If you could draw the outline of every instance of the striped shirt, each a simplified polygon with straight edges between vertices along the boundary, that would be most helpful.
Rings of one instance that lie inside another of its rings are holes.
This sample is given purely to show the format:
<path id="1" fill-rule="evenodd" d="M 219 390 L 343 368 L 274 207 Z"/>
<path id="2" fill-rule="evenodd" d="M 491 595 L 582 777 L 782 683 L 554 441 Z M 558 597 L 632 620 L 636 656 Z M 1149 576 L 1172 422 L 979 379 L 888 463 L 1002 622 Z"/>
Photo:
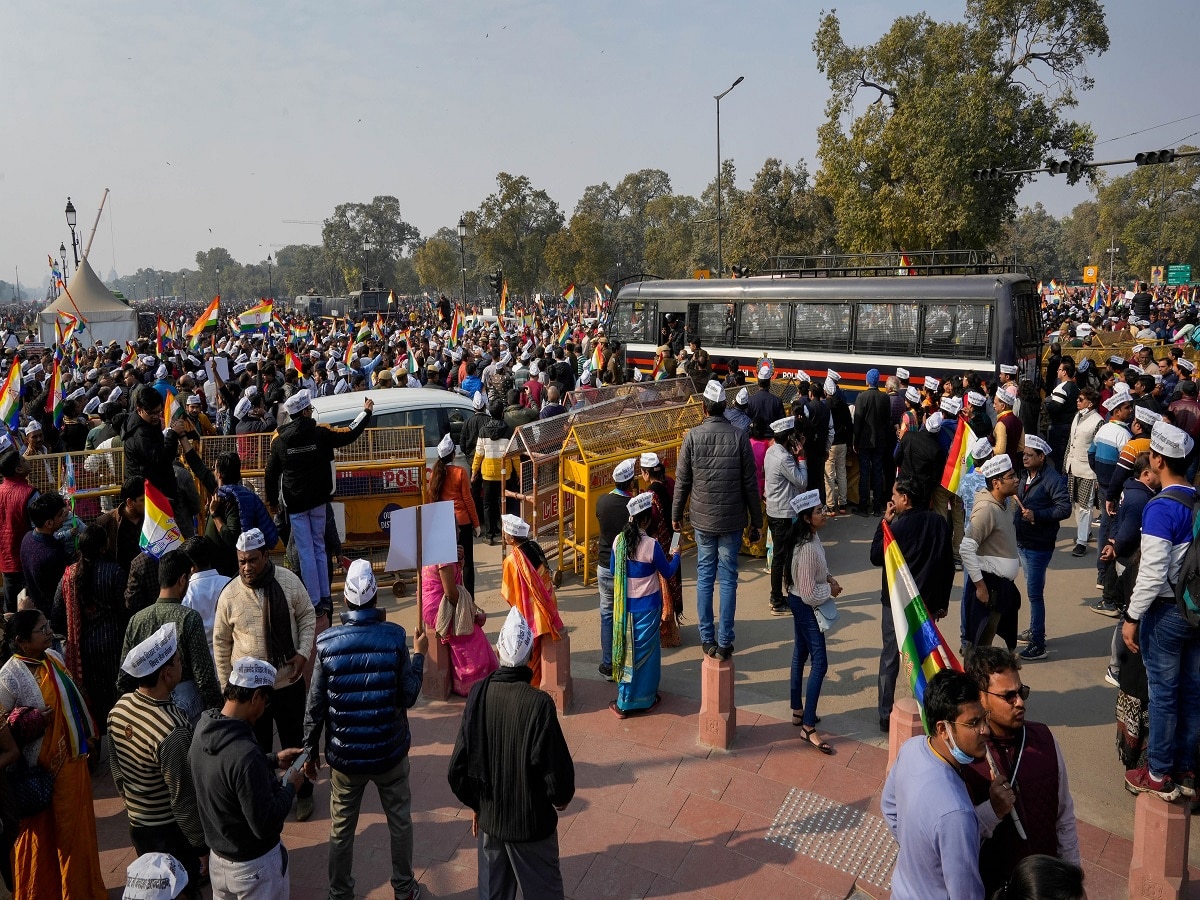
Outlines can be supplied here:
<path id="1" fill-rule="evenodd" d="M 194 848 L 206 847 L 187 756 L 193 732 L 187 719 L 171 700 L 157 701 L 138 691 L 121 696 L 109 714 L 108 729 L 112 743 L 111 766 L 115 784 L 124 801 L 130 824 L 142 827 L 176 823 Z"/>

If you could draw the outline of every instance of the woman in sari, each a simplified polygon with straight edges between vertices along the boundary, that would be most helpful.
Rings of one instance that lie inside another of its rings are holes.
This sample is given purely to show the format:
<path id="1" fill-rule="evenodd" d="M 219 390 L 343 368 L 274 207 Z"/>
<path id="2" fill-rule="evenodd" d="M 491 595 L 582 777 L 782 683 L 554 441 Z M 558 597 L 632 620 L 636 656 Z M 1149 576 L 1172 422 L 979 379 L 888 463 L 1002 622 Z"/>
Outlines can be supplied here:
<path id="1" fill-rule="evenodd" d="M 55 777 L 51 803 L 39 813 L 22 820 L 12 855 L 15 890 L 12 900 L 90 900 L 107 895 L 100 866 L 87 753 L 97 731 L 79 689 L 71 679 L 62 657 L 50 650 L 52 633 L 49 621 L 38 610 L 23 610 L 12 616 L 6 628 L 6 638 L 14 654 L 0 669 L 0 708 L 32 707 L 42 711 L 46 724 L 42 737 L 27 742 L 22 750 L 27 764 L 41 766 Z"/>
<path id="2" fill-rule="evenodd" d="M 475 592 L 475 570 L 473 552 L 473 539 L 481 535 L 481 524 L 471 491 L 470 475 L 464 468 L 452 464 L 455 452 L 454 440 L 447 434 L 438 445 L 438 459 L 430 471 L 427 502 L 450 501 L 454 503 L 457 537 L 462 563 L 462 581 L 473 596 Z"/>
<path id="3" fill-rule="evenodd" d="M 618 697 L 608 705 L 610 709 L 620 720 L 633 712 L 649 711 L 659 702 L 658 689 L 661 672 L 660 625 L 664 607 L 660 579 L 678 575 L 681 560 L 677 550 L 668 561 L 659 542 L 645 532 L 650 523 L 654 494 L 645 491 L 628 501 L 629 521 L 614 542 L 612 560 L 614 584 L 614 603 L 612 659 L 613 680 L 618 683 Z"/>
<path id="4" fill-rule="evenodd" d="M 89 711 L 102 732 L 109 713 L 118 696 L 116 681 L 122 659 L 121 652 L 125 628 L 123 609 L 125 577 L 118 565 L 104 560 L 107 544 L 107 533 L 101 526 L 89 525 L 79 539 L 80 559 L 68 567 L 56 591 L 51 621 L 55 634 L 65 635 L 64 654 L 66 667 L 76 685 L 81 686 Z"/>
<path id="5" fill-rule="evenodd" d="M 448 648 L 451 662 L 453 692 L 465 697 L 473 685 L 497 669 L 498 661 L 482 627 L 486 620 L 486 613 L 471 603 L 474 613 L 469 623 L 466 619 L 467 609 L 459 610 L 459 604 L 470 599 L 470 591 L 463 589 L 463 569 L 464 549 L 461 542 L 458 547 L 458 562 L 426 566 L 422 570 L 422 616 L 428 632 Z M 443 611 L 443 604 L 448 605 L 448 611 Z M 438 626 L 444 622 L 444 630 Z"/>
<path id="6" fill-rule="evenodd" d="M 549 566 L 544 553 L 536 542 L 529 539 L 530 526 L 518 516 L 506 514 L 501 517 L 506 554 L 503 559 L 501 593 L 507 603 L 520 610 L 534 635 L 534 642 L 529 664 L 533 674 L 532 683 L 536 688 L 541 686 L 541 655 L 545 640 L 559 641 L 564 626 L 559 614 Z"/>
<path id="7" fill-rule="evenodd" d="M 669 547 L 674 535 L 670 519 L 674 490 L 674 480 L 667 476 L 665 467 L 655 452 L 642 453 L 639 459 L 643 489 L 654 497 L 647 534 L 664 547 Z M 677 570 L 672 576 L 660 576 L 663 604 L 660 631 L 661 647 L 672 648 L 680 646 L 682 642 L 679 627 L 683 611 L 682 584 L 681 572 Z"/>

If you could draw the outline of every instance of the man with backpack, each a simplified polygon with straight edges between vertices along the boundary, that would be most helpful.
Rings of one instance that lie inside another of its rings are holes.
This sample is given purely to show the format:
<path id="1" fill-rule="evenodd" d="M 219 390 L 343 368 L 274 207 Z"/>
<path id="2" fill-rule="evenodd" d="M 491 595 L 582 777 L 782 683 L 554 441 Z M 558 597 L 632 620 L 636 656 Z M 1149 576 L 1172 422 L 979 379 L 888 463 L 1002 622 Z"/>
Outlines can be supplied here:
<path id="1" fill-rule="evenodd" d="M 1200 546 L 1193 544 L 1195 490 L 1186 479 L 1187 460 L 1194 441 L 1180 428 L 1159 422 L 1151 433 L 1150 464 L 1161 480 L 1162 491 L 1146 505 L 1142 518 L 1141 563 L 1124 618 L 1122 636 L 1129 651 L 1143 653 L 1149 696 L 1149 735 L 1147 765 L 1126 771 L 1126 787 L 1133 793 L 1150 792 L 1169 802 L 1182 795 L 1194 797 L 1195 748 L 1200 740 L 1200 631 L 1195 601 L 1183 607 L 1176 599 L 1177 589 L 1200 582 Z M 1182 590 L 1178 593 L 1200 599 L 1200 594 Z"/>

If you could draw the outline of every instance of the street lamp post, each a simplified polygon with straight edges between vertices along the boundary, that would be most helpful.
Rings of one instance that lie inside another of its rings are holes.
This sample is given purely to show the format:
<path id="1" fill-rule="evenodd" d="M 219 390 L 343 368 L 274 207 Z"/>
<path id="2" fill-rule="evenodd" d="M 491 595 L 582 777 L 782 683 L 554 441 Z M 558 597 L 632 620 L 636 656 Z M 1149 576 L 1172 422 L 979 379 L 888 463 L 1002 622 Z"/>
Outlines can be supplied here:
<path id="1" fill-rule="evenodd" d="M 1114 280 L 1115 257 L 1120 250 L 1115 244 L 1115 235 L 1110 235 L 1110 248 L 1106 248 L 1105 252 L 1109 255 L 1110 261 L 1110 273 L 1109 286 L 1110 296 L 1113 288 Z"/>
<path id="2" fill-rule="evenodd" d="M 215 268 L 217 291 L 216 291 L 218 298 L 221 294 L 220 285 L 220 276 L 221 270 L 219 266 Z"/>
<path id="3" fill-rule="evenodd" d="M 68 279 L 69 273 L 67 269 L 67 258 L 65 244 L 60 242 L 60 256 L 63 266 L 63 277 L 64 283 Z"/>
<path id="4" fill-rule="evenodd" d="M 272 265 L 273 262 L 271 253 L 269 253 L 266 261 L 268 270 L 269 285 L 268 298 L 273 300 L 273 294 Z"/>
<path id="5" fill-rule="evenodd" d="M 372 248 L 372 244 L 370 240 L 364 237 L 363 243 L 364 259 L 363 286 L 365 290 L 368 286 L 369 270 L 369 252 Z"/>
<path id="6" fill-rule="evenodd" d="M 183 301 L 186 303 L 186 273 L 182 273 L 182 284 L 181 288 Z"/>
<path id="7" fill-rule="evenodd" d="M 460 239 L 460 255 L 462 286 L 462 301 L 465 308 L 466 302 L 466 294 L 467 290 L 466 279 L 465 254 L 465 239 L 467 232 L 467 227 L 464 217 L 460 216 L 457 227 L 458 235 Z"/>
<path id="8" fill-rule="evenodd" d="M 717 277 L 721 277 L 723 271 L 722 246 L 721 204 L 722 186 L 722 163 L 720 147 L 720 101 L 744 80 L 744 76 L 739 76 L 728 89 L 714 97 L 716 104 L 716 134 L 717 156 L 717 201 L 716 205 L 717 245 Z"/>
<path id="9" fill-rule="evenodd" d="M 73 244 L 72 248 L 73 252 L 75 266 L 77 269 L 79 264 L 78 245 L 78 240 L 76 235 L 77 213 L 69 196 L 68 198 L 65 210 L 67 223 L 71 231 Z"/>
<path id="10" fill-rule="evenodd" d="M 164 275 L 160 272 L 160 301 L 165 295 L 165 279 Z"/>

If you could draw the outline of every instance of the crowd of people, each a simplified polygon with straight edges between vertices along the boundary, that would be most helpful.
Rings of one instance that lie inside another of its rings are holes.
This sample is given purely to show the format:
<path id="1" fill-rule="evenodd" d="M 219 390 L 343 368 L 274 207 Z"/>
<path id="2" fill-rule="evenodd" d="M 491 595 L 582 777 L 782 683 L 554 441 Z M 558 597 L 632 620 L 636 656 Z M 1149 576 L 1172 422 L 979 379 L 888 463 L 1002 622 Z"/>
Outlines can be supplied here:
<path id="1" fill-rule="evenodd" d="M 948 614 L 956 569 L 964 572 L 958 635 L 968 672 L 937 676 L 924 695 L 930 740 L 906 745 L 885 790 L 883 810 L 900 844 L 894 897 L 981 897 L 1023 880 L 1067 878 L 1080 859 L 1062 751 L 1046 727 L 1026 720 L 1021 667 L 1052 652 L 1043 587 L 1062 522 L 1075 515 L 1073 556 L 1088 555 L 1095 529 L 1098 613 L 1118 618 L 1104 679 L 1118 687 L 1116 706 L 1130 791 L 1194 797 L 1194 750 L 1200 739 L 1200 640 L 1171 593 L 1190 542 L 1200 412 L 1193 366 L 1180 348 L 1149 346 L 1077 366 L 1068 348 L 1119 336 L 1177 338 L 1181 330 L 1152 299 L 1146 315 L 1098 317 L 1047 306 L 1047 324 L 1057 330 L 1041 392 L 1005 363 L 992 380 L 975 373 L 912 380 L 906 370 L 866 372 L 866 390 L 848 396 L 836 371 L 793 379 L 799 395 L 785 405 L 770 359 L 746 373 L 714 365 L 696 341 L 668 328 L 653 374 L 629 367 L 601 329 L 557 313 L 532 324 L 483 324 L 460 331 L 439 311 L 359 332 L 348 322 L 286 319 L 258 334 L 207 333 L 193 348 L 88 344 L 29 351 L 9 322 L 4 366 L 22 358 L 20 417 L 0 434 L 0 557 L 7 622 L 0 680 L 0 765 L 14 802 L 4 804 L 2 871 L 18 898 L 97 896 L 102 890 L 89 772 L 108 759 L 139 858 L 129 878 L 192 897 L 207 882 L 216 897 L 288 896 L 284 818 L 308 819 L 322 755 L 330 770 L 329 896 L 351 897 L 354 835 L 366 783 L 375 783 L 388 818 L 395 896 L 415 897 L 406 710 L 417 701 L 431 639 L 449 655 L 452 691 L 468 698 L 448 777 L 480 833 L 480 896 L 562 896 L 554 813 L 575 791 L 571 757 L 540 679 L 544 648 L 563 634 L 551 566 L 527 524 L 504 503 L 505 457 L 515 427 L 567 411 L 563 401 L 611 383 L 688 374 L 706 415 L 683 439 L 673 477 L 653 451 L 620 461 L 598 503 L 600 674 L 617 686 L 609 710 L 619 718 L 650 714 L 659 701 L 662 648 L 679 646 L 685 606 L 677 538 L 687 517 L 696 540 L 696 610 L 702 654 L 722 663 L 733 659 L 740 557 L 769 557 L 769 614 L 794 619 L 790 703 L 800 739 L 822 754 L 836 752 L 816 727 L 840 585 L 827 564 L 820 532 L 847 513 L 879 519 L 869 559 L 883 566 L 885 523 L 935 621 Z M 372 399 L 347 429 L 317 425 L 313 397 L 400 386 L 453 389 L 473 398 L 475 410 L 458 439 L 442 437 L 424 500 L 454 502 L 458 560 L 425 568 L 414 635 L 385 619 L 369 562 L 342 558 L 330 506 L 333 454 L 373 424 Z M 34 487 L 45 453 L 86 451 L 123 456 L 124 483 L 103 509 L 76 509 L 72 497 Z M 475 593 L 474 541 L 505 542 L 500 590 L 511 611 L 493 647 Z M 198 450 L 208 436 L 270 434 L 262 496 L 243 480 L 239 452 L 221 453 L 212 469 Z M 884 577 L 878 685 L 879 725 L 888 730 L 900 654 Z M 172 549 L 152 553 L 141 537 L 160 497 L 180 532 Z M 968 464 L 946 477 L 956 437 L 969 445 Z M 934 801 L 948 809 L 934 831 L 916 810 Z M 65 385 L 59 412 L 48 399 L 56 366 Z M 530 752 L 546 770 L 536 783 L 527 776 Z M 1022 599 L 1029 600 L 1029 629 L 1018 631 Z M 848 460 L 859 464 L 852 509 Z M 345 577 L 341 598 L 332 590 L 337 567 Z"/>

